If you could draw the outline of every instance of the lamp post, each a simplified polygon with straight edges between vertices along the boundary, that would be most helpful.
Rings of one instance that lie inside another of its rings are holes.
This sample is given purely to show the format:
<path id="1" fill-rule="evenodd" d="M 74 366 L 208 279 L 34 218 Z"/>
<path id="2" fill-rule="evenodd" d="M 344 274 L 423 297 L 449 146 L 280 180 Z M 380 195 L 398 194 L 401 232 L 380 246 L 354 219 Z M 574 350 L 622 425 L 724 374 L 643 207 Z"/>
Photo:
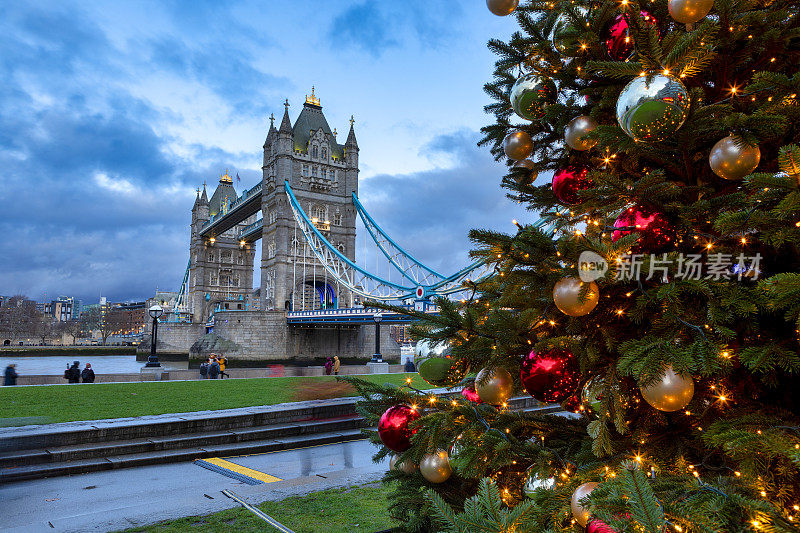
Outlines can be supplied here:
<path id="1" fill-rule="evenodd" d="M 373 319 L 375 323 L 375 352 L 372 358 L 371 362 L 376 363 L 382 363 L 383 361 L 380 348 L 380 323 L 382 319 L 382 313 L 377 313 L 373 315 Z"/>
<path id="2" fill-rule="evenodd" d="M 161 366 L 158 360 L 156 353 L 158 319 L 164 314 L 163 308 L 156 304 L 150 307 L 148 311 L 153 320 L 151 339 L 151 352 L 145 367 L 159 367 Z"/>

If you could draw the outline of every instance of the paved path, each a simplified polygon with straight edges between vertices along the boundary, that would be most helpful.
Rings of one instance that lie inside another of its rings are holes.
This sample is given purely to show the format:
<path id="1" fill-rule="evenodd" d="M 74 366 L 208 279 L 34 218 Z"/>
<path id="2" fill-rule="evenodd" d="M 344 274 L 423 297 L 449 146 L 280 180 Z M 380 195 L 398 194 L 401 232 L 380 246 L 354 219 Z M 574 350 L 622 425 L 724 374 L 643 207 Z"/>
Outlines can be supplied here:
<path id="1" fill-rule="evenodd" d="M 230 462 L 282 480 L 259 485 L 248 485 L 189 462 L 100 472 L 64 477 L 17 482 L 0 486 L 0 499 L 3 511 L 0 515 L 0 530 L 19 532 L 113 531 L 175 518 L 210 513 L 238 505 L 219 492 L 224 489 L 231 489 L 252 504 L 342 485 L 358 484 L 379 479 L 387 468 L 387 464 L 373 464 L 370 457 L 377 449 L 365 440 L 264 454 L 224 458 Z"/>

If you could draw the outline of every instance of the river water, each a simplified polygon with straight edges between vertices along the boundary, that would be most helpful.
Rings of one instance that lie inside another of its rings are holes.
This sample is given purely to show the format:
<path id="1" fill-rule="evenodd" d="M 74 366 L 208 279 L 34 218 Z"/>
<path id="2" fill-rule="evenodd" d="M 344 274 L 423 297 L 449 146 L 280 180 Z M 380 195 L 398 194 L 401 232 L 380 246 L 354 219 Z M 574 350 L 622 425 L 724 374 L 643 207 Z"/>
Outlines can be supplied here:
<path id="1" fill-rule="evenodd" d="M 15 363 L 18 375 L 62 375 L 67 366 L 76 360 L 80 361 L 80 369 L 84 368 L 86 363 L 90 363 L 96 374 L 121 373 L 139 373 L 145 362 L 137 361 L 135 355 L 119 355 L 107 356 L 97 355 L 85 356 L 70 354 L 58 356 L 28 356 L 12 357 L 0 356 L 0 370 L 5 369 L 9 363 Z M 189 362 L 162 361 L 161 364 L 164 370 L 186 370 Z"/>

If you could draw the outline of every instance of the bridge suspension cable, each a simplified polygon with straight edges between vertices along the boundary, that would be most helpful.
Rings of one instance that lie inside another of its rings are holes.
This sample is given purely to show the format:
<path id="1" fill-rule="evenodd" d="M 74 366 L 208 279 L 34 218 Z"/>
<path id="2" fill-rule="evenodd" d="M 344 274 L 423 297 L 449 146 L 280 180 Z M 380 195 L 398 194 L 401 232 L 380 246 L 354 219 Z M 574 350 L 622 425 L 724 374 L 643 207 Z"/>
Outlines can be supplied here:
<path id="1" fill-rule="evenodd" d="M 341 251 L 331 244 L 301 207 L 287 180 L 285 190 L 298 228 L 305 238 L 305 242 L 326 272 L 332 276 L 338 284 L 365 298 L 381 301 L 392 301 L 429 298 L 433 296 L 444 296 L 465 290 L 463 283 L 466 279 L 478 280 L 489 273 L 490 269 L 482 260 L 474 263 L 454 274 L 446 277 L 421 263 L 398 245 L 374 222 L 354 195 L 354 204 L 370 235 L 383 256 L 388 260 L 389 265 L 401 273 L 401 279 L 396 282 L 384 278 L 358 265 L 345 256 Z M 376 261 L 379 256 L 376 251 Z"/>

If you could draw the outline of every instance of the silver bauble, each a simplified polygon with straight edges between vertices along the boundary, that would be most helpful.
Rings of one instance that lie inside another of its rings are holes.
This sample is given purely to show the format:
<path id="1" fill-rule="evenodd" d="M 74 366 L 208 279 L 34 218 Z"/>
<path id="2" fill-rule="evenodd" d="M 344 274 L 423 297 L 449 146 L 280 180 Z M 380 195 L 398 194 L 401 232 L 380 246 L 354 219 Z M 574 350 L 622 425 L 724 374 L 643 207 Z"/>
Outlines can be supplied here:
<path id="1" fill-rule="evenodd" d="M 581 300 L 581 292 L 586 284 L 577 277 L 567 276 L 558 281 L 555 285 L 553 291 L 554 302 L 560 311 L 569 316 L 578 317 L 588 315 L 595 307 L 599 301 L 599 288 L 594 281 L 590 282 L 585 297 Z"/>
<path id="2" fill-rule="evenodd" d="M 538 176 L 538 172 L 534 170 L 535 162 L 530 159 L 525 159 L 515 163 L 513 166 L 514 169 L 518 169 L 521 175 L 516 180 L 521 184 L 529 184 L 536 180 Z"/>
<path id="3" fill-rule="evenodd" d="M 732 135 L 722 139 L 715 144 L 709 155 L 709 161 L 712 171 L 721 178 L 729 180 L 740 180 L 752 172 L 759 164 L 761 155 L 759 147 L 747 145 L 741 138 Z"/>
<path id="4" fill-rule="evenodd" d="M 528 499 L 534 496 L 536 489 L 542 489 L 551 490 L 555 485 L 555 478 L 541 478 L 534 470 L 535 466 L 531 466 L 526 472 L 522 488 L 523 493 Z"/>
<path id="5" fill-rule="evenodd" d="M 571 501 L 571 508 L 573 516 L 578 523 L 583 527 L 586 527 L 590 516 L 589 510 L 580 504 L 580 500 L 587 496 L 598 486 L 598 482 L 588 482 L 577 487 L 572 496 Z"/>
<path id="6" fill-rule="evenodd" d="M 507 369 L 500 367 L 484 368 L 477 375 L 475 381 L 476 391 L 482 402 L 492 405 L 499 405 L 505 402 L 511 395 L 513 391 L 513 378 Z"/>
<path id="7" fill-rule="evenodd" d="M 421 459 L 419 467 L 421 473 L 426 480 L 432 483 L 441 483 L 447 480 L 452 474 L 452 469 L 450 465 L 448 453 L 444 450 L 439 449 L 434 454 L 427 454 Z"/>
<path id="8" fill-rule="evenodd" d="M 546 107 L 556 101 L 557 90 L 554 82 L 549 78 L 536 73 L 528 73 L 517 79 L 510 91 L 509 99 L 513 109 L 521 118 L 529 120 L 538 120 L 542 118 Z"/>
<path id="9" fill-rule="evenodd" d="M 652 74 L 636 77 L 627 84 L 618 97 L 616 112 L 618 123 L 625 133 L 635 140 L 653 142 L 663 141 L 673 135 L 681 126 L 687 118 L 690 101 L 687 89 L 679 79 L 665 74 Z"/>
<path id="10" fill-rule="evenodd" d="M 714 4 L 714 0 L 668 0 L 668 7 L 670 15 L 676 22 L 686 24 L 692 24 L 704 18 L 710 11 Z"/>
<path id="11" fill-rule="evenodd" d="M 694 383 L 692 377 L 679 375 L 675 373 L 671 365 L 666 368 L 664 375 L 659 380 L 652 384 L 645 387 L 640 386 L 640 391 L 645 400 L 653 407 L 661 411 L 670 412 L 676 411 L 682 409 L 691 401 L 694 391 Z"/>
<path id="12" fill-rule="evenodd" d="M 503 144 L 505 154 L 511 159 L 516 160 L 522 160 L 528 157 L 531 153 L 533 149 L 533 142 L 531 137 L 527 132 L 520 130 L 515 130 L 507 135 L 504 140 Z"/>
<path id="13" fill-rule="evenodd" d="M 392 455 L 389 466 L 389 470 L 398 470 L 408 474 L 413 473 L 416 469 L 416 465 L 412 461 L 408 460 L 402 461 L 398 461 L 398 455 Z"/>
<path id="14" fill-rule="evenodd" d="M 492 13 L 498 16 L 506 16 L 512 13 L 518 6 L 519 0 L 486 0 L 487 7 Z"/>
<path id="15" fill-rule="evenodd" d="M 571 120 L 565 129 L 565 141 L 567 145 L 576 150 L 583 151 L 589 150 L 599 142 L 595 139 L 588 139 L 583 136 L 598 128 L 598 123 L 591 117 L 587 115 L 581 115 Z"/>

